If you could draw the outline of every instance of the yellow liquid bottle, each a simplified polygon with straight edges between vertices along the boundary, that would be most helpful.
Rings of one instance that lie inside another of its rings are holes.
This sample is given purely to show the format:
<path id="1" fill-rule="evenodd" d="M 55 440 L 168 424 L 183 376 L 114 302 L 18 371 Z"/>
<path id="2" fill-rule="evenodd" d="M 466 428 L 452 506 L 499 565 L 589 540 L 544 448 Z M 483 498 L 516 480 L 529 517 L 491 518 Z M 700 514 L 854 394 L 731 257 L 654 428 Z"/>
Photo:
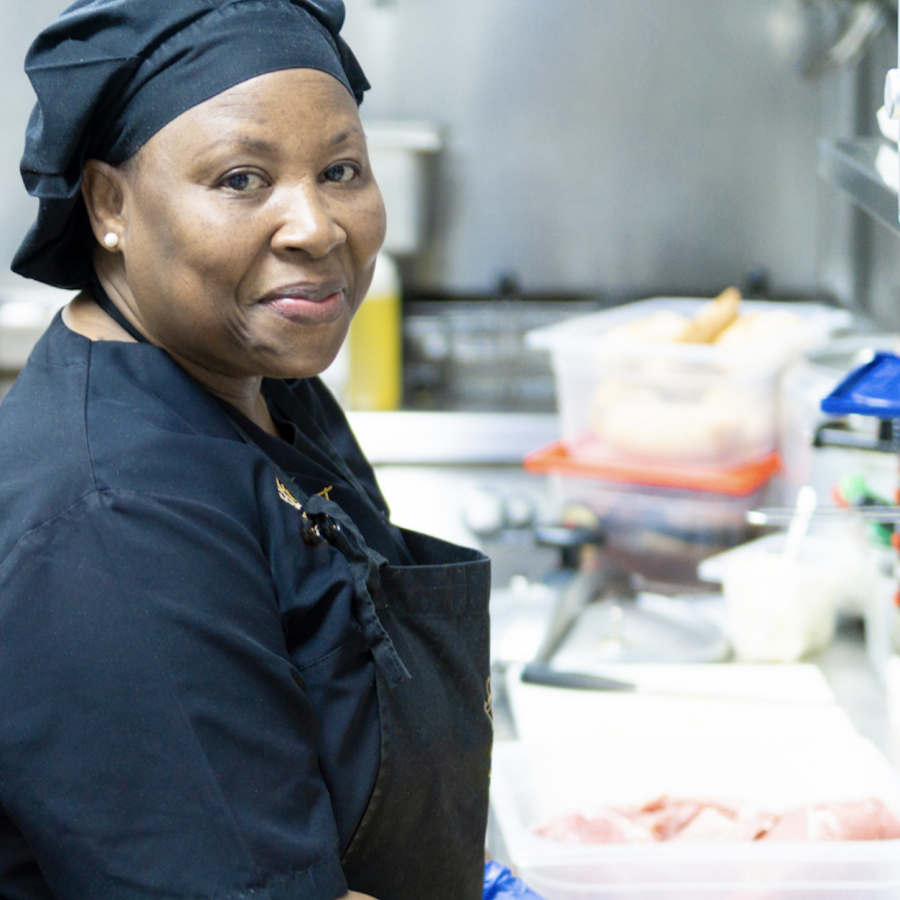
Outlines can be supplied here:
<path id="1" fill-rule="evenodd" d="M 345 394 L 346 406 L 353 410 L 384 411 L 399 409 L 402 398 L 402 319 L 399 274 L 394 259 L 382 252 L 378 257 L 371 287 L 351 325 L 348 337 L 349 363 Z"/>

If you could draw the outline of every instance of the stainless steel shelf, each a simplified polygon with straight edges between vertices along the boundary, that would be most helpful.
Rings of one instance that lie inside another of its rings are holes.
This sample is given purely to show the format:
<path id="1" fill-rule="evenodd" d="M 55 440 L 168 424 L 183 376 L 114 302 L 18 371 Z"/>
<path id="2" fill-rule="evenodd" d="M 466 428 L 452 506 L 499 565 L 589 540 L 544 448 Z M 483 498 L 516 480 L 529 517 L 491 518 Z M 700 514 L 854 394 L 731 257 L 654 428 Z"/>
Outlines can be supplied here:
<path id="1" fill-rule="evenodd" d="M 436 412 L 413 411 L 378 412 L 347 412 L 350 424 L 369 461 L 374 465 L 521 465 L 524 455 L 559 439 L 559 420 L 556 414 Z"/>
<path id="2" fill-rule="evenodd" d="M 898 218 L 898 191 L 882 178 L 876 164 L 879 152 L 891 146 L 881 138 L 865 138 L 856 140 L 828 141 L 824 140 L 819 142 L 817 171 L 820 177 L 847 193 L 855 203 L 894 232 L 900 236 L 900 222 Z"/>

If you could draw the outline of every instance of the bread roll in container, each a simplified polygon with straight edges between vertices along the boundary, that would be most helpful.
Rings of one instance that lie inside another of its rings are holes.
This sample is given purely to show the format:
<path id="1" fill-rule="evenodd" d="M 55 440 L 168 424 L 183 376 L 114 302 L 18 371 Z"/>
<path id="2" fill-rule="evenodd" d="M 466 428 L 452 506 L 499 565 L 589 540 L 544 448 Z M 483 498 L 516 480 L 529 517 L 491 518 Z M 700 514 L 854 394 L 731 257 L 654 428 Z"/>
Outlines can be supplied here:
<path id="1" fill-rule="evenodd" d="M 851 321 L 848 312 L 811 303 L 743 301 L 740 316 L 714 343 L 700 343 L 678 337 L 686 319 L 695 319 L 710 302 L 701 299 L 658 297 L 571 319 L 527 334 L 528 345 L 549 350 L 555 376 L 562 439 L 571 457 L 587 460 L 630 460 L 654 464 L 701 467 L 733 467 L 761 458 L 777 448 L 777 379 L 786 364 Z"/>

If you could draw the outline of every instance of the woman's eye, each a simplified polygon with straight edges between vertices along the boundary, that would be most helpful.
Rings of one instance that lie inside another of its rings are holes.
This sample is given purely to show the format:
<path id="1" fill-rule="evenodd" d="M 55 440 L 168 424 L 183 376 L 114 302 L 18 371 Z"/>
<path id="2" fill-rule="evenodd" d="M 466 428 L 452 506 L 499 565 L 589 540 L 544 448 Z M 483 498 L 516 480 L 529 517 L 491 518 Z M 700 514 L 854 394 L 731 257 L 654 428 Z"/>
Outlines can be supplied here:
<path id="1" fill-rule="evenodd" d="M 221 182 L 222 186 L 237 192 L 244 192 L 264 187 L 266 183 L 260 175 L 249 172 L 239 172 L 228 176 Z"/>
<path id="2" fill-rule="evenodd" d="M 353 180 L 359 173 L 357 168 L 347 164 L 336 164 L 325 171 L 324 176 L 327 181 L 338 183 L 347 183 Z"/>

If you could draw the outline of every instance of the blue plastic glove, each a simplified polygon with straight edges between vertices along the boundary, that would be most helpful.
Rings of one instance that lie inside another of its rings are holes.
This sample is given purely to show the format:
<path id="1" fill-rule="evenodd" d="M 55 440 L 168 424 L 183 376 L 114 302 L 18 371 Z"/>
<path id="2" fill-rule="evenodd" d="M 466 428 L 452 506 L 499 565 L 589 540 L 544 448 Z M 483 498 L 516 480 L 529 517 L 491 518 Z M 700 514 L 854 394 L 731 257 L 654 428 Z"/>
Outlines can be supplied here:
<path id="1" fill-rule="evenodd" d="M 485 864 L 485 868 L 483 888 L 483 900 L 544 900 L 540 896 L 532 891 L 519 879 L 513 875 L 509 869 L 496 862 L 492 861 Z"/>

